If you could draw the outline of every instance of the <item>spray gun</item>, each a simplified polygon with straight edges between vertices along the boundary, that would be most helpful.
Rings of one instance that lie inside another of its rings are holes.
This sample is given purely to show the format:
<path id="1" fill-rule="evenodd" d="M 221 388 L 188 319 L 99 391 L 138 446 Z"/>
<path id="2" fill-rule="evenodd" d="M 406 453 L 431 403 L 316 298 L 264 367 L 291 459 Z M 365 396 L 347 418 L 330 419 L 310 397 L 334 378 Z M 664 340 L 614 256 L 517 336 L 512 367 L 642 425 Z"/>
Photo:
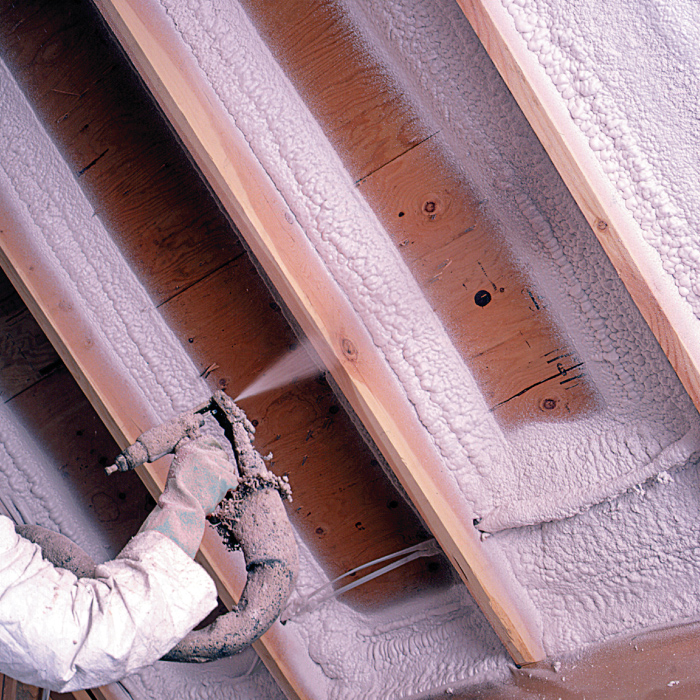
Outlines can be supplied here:
<path id="1" fill-rule="evenodd" d="M 118 455 L 113 465 L 106 467 L 105 471 L 108 475 L 117 471 L 129 471 L 148 462 L 153 462 L 168 454 L 174 452 L 177 445 L 183 438 L 193 438 L 197 436 L 201 427 L 205 423 L 200 407 L 191 413 L 181 414 L 175 418 L 145 432 L 131 445 Z"/>
<path id="2" fill-rule="evenodd" d="M 114 464 L 105 468 L 107 475 L 119 471 L 128 471 L 147 463 L 153 462 L 166 455 L 175 452 L 181 441 L 199 437 L 201 428 L 204 424 L 206 414 L 211 414 L 222 428 L 234 451 L 239 468 L 242 474 L 266 469 L 261 457 L 251 446 L 251 437 L 255 434 L 255 429 L 243 412 L 228 395 L 221 391 L 216 391 L 209 401 L 197 407 L 145 432 L 117 457 Z"/>
<path id="3" fill-rule="evenodd" d="M 215 417 L 233 448 L 240 477 L 236 490 L 230 492 L 211 517 L 227 543 L 242 551 L 246 563 L 247 579 L 239 600 L 232 610 L 201 629 L 193 630 L 164 656 L 164 660 L 184 662 L 206 662 L 235 654 L 256 640 L 271 626 L 285 606 L 293 588 L 298 568 L 298 554 L 296 540 L 282 501 L 292 497 L 287 477 L 279 477 L 268 471 L 263 459 L 252 445 L 253 426 L 239 407 L 223 392 L 217 391 L 208 402 L 144 433 L 118 456 L 114 465 L 106 468 L 107 473 L 126 471 L 176 451 L 183 441 L 198 438 L 207 413 Z M 73 571 L 78 577 L 95 577 L 95 563 L 87 553 L 58 533 L 36 526 L 23 526 L 18 532 L 42 547 L 44 556 L 58 566 Z"/>

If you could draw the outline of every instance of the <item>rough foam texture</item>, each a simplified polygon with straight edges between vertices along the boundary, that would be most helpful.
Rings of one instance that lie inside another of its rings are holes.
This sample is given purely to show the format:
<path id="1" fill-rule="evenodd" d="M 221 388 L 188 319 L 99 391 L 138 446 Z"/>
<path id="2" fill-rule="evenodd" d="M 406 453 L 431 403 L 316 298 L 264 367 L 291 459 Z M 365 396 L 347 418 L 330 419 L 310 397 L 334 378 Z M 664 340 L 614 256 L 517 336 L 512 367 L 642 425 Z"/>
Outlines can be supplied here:
<path id="1" fill-rule="evenodd" d="M 653 627 L 700 620 L 700 496 L 700 479 L 696 463 L 670 473 L 664 474 L 617 499 L 602 504 L 572 519 L 499 533 L 487 541 L 507 555 L 516 578 L 525 583 L 535 605 L 545 615 L 544 636 L 545 647 L 551 655 L 565 654 L 589 644 Z"/>
<path id="2" fill-rule="evenodd" d="M 569 114 L 596 157 L 601 168 L 639 226 L 643 236 L 656 252 L 659 264 L 691 308 L 696 318 L 700 318 L 700 255 L 697 233 L 700 228 L 700 200 L 697 195 L 700 139 L 698 95 L 700 91 L 700 5 L 693 0 L 640 0 L 630 3 L 583 0 L 568 8 L 552 0 L 501 0 L 516 29 L 565 104 Z"/>
<path id="3" fill-rule="evenodd" d="M 18 87 L 4 65 L 0 61 L 0 189 L 22 228 L 15 235 L 25 235 L 56 281 L 56 294 L 69 303 L 92 328 L 93 350 L 121 374 L 125 387 L 148 408 L 155 424 L 200 403 L 209 395 L 205 383 L 121 255 L 85 198 L 74 177 L 34 115 Z M 108 549 L 98 524 L 84 512 L 84 507 L 70 494 L 51 460 L 7 408 L 0 405 L 0 502 L 10 517 L 61 531 L 101 562 L 117 553 Z M 254 699 L 261 696 L 275 700 L 282 697 L 266 669 L 260 666 L 242 680 L 234 678 L 237 666 L 232 662 L 225 673 L 210 664 L 195 674 L 189 664 L 179 671 L 178 664 L 155 665 L 124 681 L 125 687 L 133 688 L 132 697 L 146 700 L 165 697 Z"/>
<path id="4" fill-rule="evenodd" d="M 372 30 L 392 48 L 394 65 L 402 65 L 407 92 L 421 96 L 461 161 L 470 166 L 486 162 L 487 169 L 472 174 L 484 197 L 499 204 L 498 212 L 509 231 L 520 232 L 515 248 L 528 262 L 580 353 L 590 353 L 588 363 L 614 391 L 637 390 L 647 401 L 661 393 L 675 394 L 678 410 L 695 414 L 687 398 L 680 393 L 658 347 L 587 226 L 496 73 L 456 4 L 434 0 L 429 7 L 421 1 L 372 5 Z M 667 473 L 573 518 L 499 533 L 485 541 L 486 549 L 510 562 L 514 577 L 525 587 L 543 618 L 544 642 L 549 655 L 566 654 L 588 644 L 651 627 L 695 620 L 700 616 L 700 558 L 697 550 L 700 494 L 697 464 L 690 462 L 680 469 Z M 635 375 L 636 385 L 619 375 L 627 366 Z M 532 225 L 531 235 L 518 222 L 522 215 Z M 683 114 L 697 104 L 686 100 L 678 109 Z M 596 334 L 592 340 L 584 325 L 590 323 Z M 637 51 L 631 63 L 638 65 Z"/>
<path id="5" fill-rule="evenodd" d="M 489 530 L 571 515 L 685 460 L 700 447 L 700 423 L 678 381 L 594 241 L 582 244 L 579 238 L 585 224 L 580 217 L 560 219 L 574 209 L 560 183 L 548 187 L 549 205 L 541 208 L 528 188 L 541 186 L 531 171 L 527 188 L 518 188 L 517 179 L 542 152 L 500 81 L 491 86 L 486 78 L 495 72 L 472 35 L 465 51 L 462 36 L 431 8 L 419 7 L 417 18 L 391 3 L 372 4 L 375 12 L 396 12 L 389 36 L 425 83 L 444 67 L 456 85 L 448 86 L 446 74 L 435 79 L 437 95 L 444 117 L 458 85 L 470 99 L 469 117 L 481 106 L 482 119 L 468 128 L 478 147 L 490 141 L 489 129 L 497 128 L 501 142 L 484 149 L 484 159 L 470 158 L 487 166 L 485 183 L 506 188 L 522 250 L 546 254 L 546 269 L 562 319 L 574 317 L 563 327 L 578 336 L 576 346 L 604 400 L 603 410 L 576 423 L 530 425 L 504 434 L 487 408 L 475 382 L 379 222 L 359 194 L 339 159 L 236 4 L 203 0 L 187 4 L 164 0 L 163 6 L 225 108 L 276 185 L 337 284 L 348 297 L 407 394 L 464 497 Z M 525 154 L 507 160 L 501 147 L 510 137 L 523 141 Z M 477 62 L 476 70 L 459 71 L 466 55 Z M 454 128 L 455 139 L 465 136 L 461 127 Z M 443 56 L 458 45 L 464 51 Z"/>
<path id="6" fill-rule="evenodd" d="M 168 698 L 188 700 L 284 700 L 285 696 L 260 661 L 252 647 L 233 657 L 205 664 L 179 664 L 167 662 L 159 662 L 135 675 L 124 680 L 119 684 L 128 691 L 128 695 L 124 694 L 124 700 L 154 700 Z"/>
<path id="7" fill-rule="evenodd" d="M 507 679 L 509 658 L 504 648 L 463 585 L 459 584 L 441 592 L 418 597 L 401 605 L 370 614 L 364 614 L 334 599 L 287 622 L 286 626 L 297 632 L 305 641 L 311 657 L 320 667 L 329 680 L 326 698 L 330 700 L 349 700 L 382 698 L 405 698 L 436 693 L 443 687 L 461 688 L 486 679 L 495 682 Z M 290 604 L 292 608 L 317 588 L 319 579 L 328 580 L 308 548 L 303 543 L 300 547 L 300 574 Z"/>
<path id="8" fill-rule="evenodd" d="M 505 504 L 516 486 L 532 489 L 520 511 L 491 518 L 498 525 L 569 512 L 615 494 L 666 466 L 683 465 L 697 448 L 698 417 L 668 363 L 457 6 L 441 0 L 428 3 L 406 2 L 365 4 L 354 10 L 357 20 L 405 70 L 398 78 L 408 84 L 407 94 L 422 95 L 423 116 L 444 129 L 443 136 L 478 188 L 493 199 L 492 216 L 514 233 L 514 250 L 527 263 L 604 398 L 605 408 L 591 418 L 564 425 L 530 427 L 503 435 L 487 416 L 475 386 L 442 332 L 433 324 L 407 274 L 319 132 L 268 55 L 258 45 L 238 7 L 202 2 L 164 4 L 204 73 L 344 291 L 350 297 L 460 482 L 466 499 L 481 498 L 485 515 L 500 495 Z M 649 487 L 643 501 L 632 493 L 571 519 L 497 534 L 486 541 L 494 557 L 511 562 L 512 575 L 527 588 L 543 619 L 547 651 L 559 654 L 622 631 L 698 617 L 697 598 L 683 594 L 677 610 L 669 611 L 661 601 L 695 588 L 700 572 L 689 546 L 693 532 L 674 537 L 670 524 L 674 516 L 693 524 L 697 519 L 698 491 L 663 482 Z M 345 677 L 371 685 L 381 663 L 370 660 L 349 621 L 337 629 L 342 610 L 303 624 L 312 655 L 334 681 L 333 692 L 340 698 Z M 421 680 L 438 685 L 445 677 L 417 655 L 418 669 L 404 657 L 405 693 L 417 692 Z M 473 639 L 464 645 L 465 665 L 497 678 L 503 667 Z M 550 480 L 554 487 L 535 479 L 527 485 L 524 473 L 508 469 L 511 460 Z M 665 512 L 667 537 L 661 550 L 655 522 Z M 586 557 L 574 558 L 570 539 L 585 546 Z M 570 494 L 561 476 L 587 493 Z M 542 504 L 532 498 L 537 491 L 550 493 Z M 392 640 L 391 651 L 401 657 L 402 647 Z M 661 555 L 642 559 L 636 549 Z M 378 640 L 384 629 L 375 626 L 371 635 Z M 682 472 L 695 475 L 694 465 Z"/>
<path id="9" fill-rule="evenodd" d="M 35 524 L 62 533 L 84 549 L 99 563 L 117 555 L 99 531 L 99 522 L 69 489 L 49 455 L 40 447 L 6 404 L 0 404 L 0 500 L 4 513 L 17 524 Z"/>

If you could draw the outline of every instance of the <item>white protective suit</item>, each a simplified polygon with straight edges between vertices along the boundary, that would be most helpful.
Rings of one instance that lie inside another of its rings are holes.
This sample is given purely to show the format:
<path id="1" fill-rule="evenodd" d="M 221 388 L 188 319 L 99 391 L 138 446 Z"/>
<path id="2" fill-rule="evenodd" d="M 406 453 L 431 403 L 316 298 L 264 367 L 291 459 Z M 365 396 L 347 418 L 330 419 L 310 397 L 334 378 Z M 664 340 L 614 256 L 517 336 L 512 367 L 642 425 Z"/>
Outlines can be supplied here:
<path id="1" fill-rule="evenodd" d="M 95 687 L 112 682 L 156 661 L 171 648 L 216 606 L 217 596 L 213 580 L 178 545 L 159 532 L 150 530 L 138 533 L 114 560 L 97 567 L 95 579 L 77 579 L 75 575 L 44 560 L 39 546 L 17 535 L 12 521 L 0 515 L 0 672 L 31 685 L 64 692 L 77 689 Z"/>

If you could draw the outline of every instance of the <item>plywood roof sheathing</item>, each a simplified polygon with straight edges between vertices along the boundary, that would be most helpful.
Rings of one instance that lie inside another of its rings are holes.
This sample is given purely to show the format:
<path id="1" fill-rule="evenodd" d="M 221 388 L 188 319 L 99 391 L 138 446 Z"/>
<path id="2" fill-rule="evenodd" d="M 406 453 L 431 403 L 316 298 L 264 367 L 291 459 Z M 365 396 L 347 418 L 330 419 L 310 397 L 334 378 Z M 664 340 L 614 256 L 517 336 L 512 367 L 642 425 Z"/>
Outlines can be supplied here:
<path id="1" fill-rule="evenodd" d="M 624 200 L 617 196 L 596 161 L 593 153 L 578 132 L 563 102 L 554 97 L 551 86 L 533 63 L 533 58 L 501 4 L 484 0 L 457 0 L 459 4 L 538 137 L 664 351 L 696 406 L 700 409 L 700 341 L 694 323 L 689 324 L 675 297 L 653 271 L 641 230 L 625 207 Z"/>
<path id="2" fill-rule="evenodd" d="M 121 1 L 96 3 L 116 35 L 267 274 L 390 465 L 516 662 L 525 665 L 545 656 L 538 637 L 482 548 L 470 514 L 447 495 L 441 468 L 427 443 L 424 431 L 404 396 L 387 375 L 374 345 L 347 302 L 326 281 L 327 275 L 303 254 L 303 233 L 297 223 L 286 220 L 287 207 L 240 135 L 233 132 L 216 101 L 211 99 L 192 65 L 191 55 L 179 48 L 148 3 Z"/>

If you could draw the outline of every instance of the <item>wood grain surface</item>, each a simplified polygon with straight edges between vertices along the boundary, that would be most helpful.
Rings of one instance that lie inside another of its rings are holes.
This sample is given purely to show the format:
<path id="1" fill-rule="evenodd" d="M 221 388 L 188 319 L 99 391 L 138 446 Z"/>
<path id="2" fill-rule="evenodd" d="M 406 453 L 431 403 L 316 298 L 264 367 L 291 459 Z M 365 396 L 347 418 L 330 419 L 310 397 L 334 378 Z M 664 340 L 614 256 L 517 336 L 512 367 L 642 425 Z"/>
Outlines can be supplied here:
<path id="1" fill-rule="evenodd" d="M 340 294 L 315 256 L 307 255 L 308 241 L 240 133 L 231 127 L 230 116 L 212 96 L 193 62 L 192 55 L 160 13 L 159 6 L 127 0 L 101 1 L 97 4 L 199 167 L 289 310 L 309 338 L 319 356 L 435 536 L 514 658 L 523 664 L 543 657 L 539 633 L 532 621 L 524 616 L 516 597 L 503 580 L 500 565 L 487 555 L 473 526 L 473 517 L 467 504 L 452 497 L 454 485 L 414 409 L 387 370 L 385 358 L 378 351 L 345 295 Z"/>
<path id="2" fill-rule="evenodd" d="M 0 700 L 17 700 L 17 688 L 18 682 L 6 675 L 2 674 L 0 677 Z"/>
<path id="3" fill-rule="evenodd" d="M 322 125 L 328 137 L 338 150 L 353 178 L 358 180 L 369 175 L 378 167 L 398 157 L 428 137 L 430 133 L 413 110 L 410 101 L 399 86 L 392 85 L 389 71 L 372 57 L 372 49 L 357 31 L 341 3 L 325 0 L 243 0 L 243 6 L 299 93 Z"/>
<path id="4" fill-rule="evenodd" d="M 454 158 L 430 123 L 417 118 L 417 111 L 388 64 L 383 64 L 337 2 L 243 0 L 243 6 L 335 148 L 407 263 L 471 370 L 499 422 L 506 427 L 526 422 L 575 419 L 596 408 L 595 391 L 586 376 L 585 367 L 558 331 L 544 300 L 539 300 L 526 273 L 516 262 L 505 239 L 489 219 L 487 210 L 454 164 Z"/>
<path id="5" fill-rule="evenodd" d="M 86 194 L 183 343 L 214 386 L 234 394 L 288 351 L 298 341 L 243 250 L 233 229 L 128 66 L 87 3 L 67 2 L 31 2 L 17 8 L 6 2 L 0 14 L 0 33 L 3 55 L 66 160 L 71 163 Z M 274 470 L 289 474 L 296 498 L 289 514 L 332 576 L 430 537 L 404 499 L 390 483 L 325 381 L 313 380 L 244 402 L 251 418 L 259 422 L 258 448 L 275 452 Z M 422 589 L 449 584 L 453 575 L 444 561 L 419 560 L 346 594 L 345 601 L 362 607 L 394 604 Z M 112 489 L 100 503 L 123 506 L 112 482 Z M 74 446 L 66 445 L 66 459 Z"/>
<path id="6" fill-rule="evenodd" d="M 371 202 L 476 378 L 490 408 L 503 425 L 509 426 L 524 422 L 576 419 L 596 407 L 595 391 L 586 376 L 585 366 L 558 332 L 545 300 L 541 299 L 524 271 L 517 266 L 503 236 L 492 224 L 469 184 L 459 172 L 438 137 L 424 142 L 381 168 L 359 183 L 361 191 Z"/>

